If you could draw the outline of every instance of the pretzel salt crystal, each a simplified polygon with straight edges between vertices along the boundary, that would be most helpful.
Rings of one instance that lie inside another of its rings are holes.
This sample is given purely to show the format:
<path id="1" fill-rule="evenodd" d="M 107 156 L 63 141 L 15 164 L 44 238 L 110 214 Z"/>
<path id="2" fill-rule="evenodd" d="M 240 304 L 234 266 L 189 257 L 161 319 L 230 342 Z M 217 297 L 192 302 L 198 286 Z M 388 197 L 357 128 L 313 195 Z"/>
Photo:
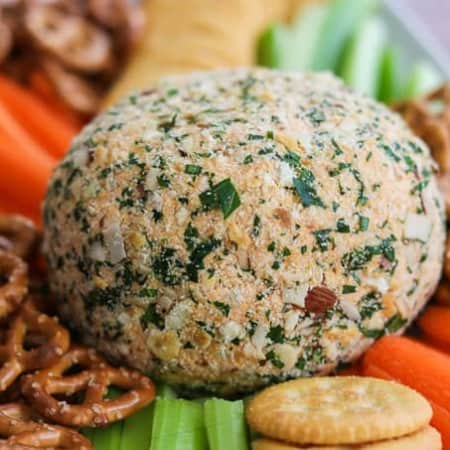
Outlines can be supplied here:
<path id="1" fill-rule="evenodd" d="M 56 426 L 46 424 L 36 421 L 30 408 L 20 403 L 12 403 L 8 404 L 0 405 L 0 435 L 8 439 L 0 441 L 0 450 L 23 450 L 42 449 L 55 450 L 60 449 L 83 450 L 92 450 L 92 446 L 87 439 L 78 433 L 72 430 Z"/>
<path id="2" fill-rule="evenodd" d="M 28 289 L 27 284 L 28 280 L 27 273 L 27 265 L 18 257 L 11 253 L 0 250 L 0 319 L 7 317 L 11 313 L 16 310 L 21 303 L 26 294 Z"/>
<path id="3" fill-rule="evenodd" d="M 0 347 L 0 391 L 5 391 L 22 373 L 50 366 L 56 362 L 68 349 L 70 345 L 70 339 L 68 331 L 58 324 L 57 320 L 38 311 L 34 306 L 31 300 L 27 300 L 23 305 L 18 313 L 11 321 L 4 337 L 5 341 Z M 34 348 L 26 349 L 26 344 L 33 344 Z M 30 335 L 34 338 L 36 342 L 30 342 Z"/>
<path id="4" fill-rule="evenodd" d="M 137 411 L 152 401 L 155 396 L 155 386 L 148 378 L 136 371 L 123 368 L 118 369 L 110 366 L 92 350 L 76 347 L 64 355 L 54 366 L 24 377 L 22 381 L 22 393 L 34 408 L 44 417 L 58 424 L 77 427 L 89 427 L 104 426 L 112 422 L 121 420 Z M 83 403 L 79 404 L 57 399 L 64 395 L 68 398 L 79 392 L 85 392 Z M 126 391 L 117 398 L 113 399 L 104 399 L 110 385 Z M 72 375 L 64 375 L 72 368 L 81 366 L 83 370 Z"/>

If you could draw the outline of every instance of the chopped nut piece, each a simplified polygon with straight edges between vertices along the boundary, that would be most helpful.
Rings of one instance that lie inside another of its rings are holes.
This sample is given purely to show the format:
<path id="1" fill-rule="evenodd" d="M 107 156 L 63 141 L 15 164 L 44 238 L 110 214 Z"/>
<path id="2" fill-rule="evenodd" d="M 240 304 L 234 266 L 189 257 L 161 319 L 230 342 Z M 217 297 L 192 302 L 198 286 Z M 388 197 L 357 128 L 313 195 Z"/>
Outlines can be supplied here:
<path id="1" fill-rule="evenodd" d="M 325 286 L 317 286 L 309 291 L 305 299 L 305 307 L 307 311 L 315 314 L 321 316 L 325 315 L 329 309 L 331 309 L 335 304 L 337 300 L 336 294 Z"/>

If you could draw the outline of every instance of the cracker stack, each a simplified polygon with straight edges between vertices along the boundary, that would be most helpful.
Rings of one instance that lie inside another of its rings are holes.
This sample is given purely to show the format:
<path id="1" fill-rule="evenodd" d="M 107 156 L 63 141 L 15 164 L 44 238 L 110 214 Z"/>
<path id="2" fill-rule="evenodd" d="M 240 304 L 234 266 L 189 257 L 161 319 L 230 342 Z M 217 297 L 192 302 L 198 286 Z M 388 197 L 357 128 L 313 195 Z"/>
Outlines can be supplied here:
<path id="1" fill-rule="evenodd" d="M 251 401 L 247 410 L 247 419 L 252 429 L 265 437 L 253 442 L 253 450 L 419 450 L 442 450 L 441 437 L 437 431 L 428 425 L 433 414 L 430 405 L 421 395 L 407 387 L 396 383 L 369 378 L 357 377 L 325 377 L 296 380 L 272 387 L 262 392 Z"/>

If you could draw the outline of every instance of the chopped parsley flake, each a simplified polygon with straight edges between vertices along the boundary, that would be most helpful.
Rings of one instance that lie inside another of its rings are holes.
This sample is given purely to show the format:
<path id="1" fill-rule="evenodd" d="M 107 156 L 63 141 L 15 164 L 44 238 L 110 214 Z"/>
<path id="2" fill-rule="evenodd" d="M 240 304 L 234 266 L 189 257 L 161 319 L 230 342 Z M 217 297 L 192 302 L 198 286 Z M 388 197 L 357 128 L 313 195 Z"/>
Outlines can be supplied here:
<path id="1" fill-rule="evenodd" d="M 254 238 L 257 238 L 259 236 L 261 229 L 261 219 L 259 215 L 255 214 L 253 221 L 253 225 L 252 234 Z"/>
<path id="2" fill-rule="evenodd" d="M 330 234 L 332 230 L 328 229 L 324 229 L 322 230 L 318 230 L 313 232 L 314 235 L 316 239 L 316 242 L 319 248 L 322 252 L 327 251 L 329 248 L 329 244 L 335 242 L 330 238 Z"/>
<path id="3" fill-rule="evenodd" d="M 163 188 L 167 188 L 170 184 L 170 180 L 166 174 L 164 173 L 157 177 L 157 179 L 159 186 Z"/>
<path id="4" fill-rule="evenodd" d="M 238 193 L 230 179 L 225 179 L 208 190 L 200 194 L 200 200 L 205 211 L 216 209 L 221 209 L 223 213 L 224 219 L 228 218 L 241 204 L 241 202 Z"/>
<path id="5" fill-rule="evenodd" d="M 285 338 L 284 337 L 284 333 L 283 329 L 280 325 L 276 325 L 278 326 L 271 327 L 269 332 L 267 334 L 267 338 L 269 338 L 272 342 L 277 343 L 284 343 Z"/>
<path id="6" fill-rule="evenodd" d="M 158 294 L 158 290 L 153 288 L 143 288 L 139 293 L 139 297 L 155 298 Z"/>
<path id="7" fill-rule="evenodd" d="M 362 320 L 366 319 L 370 319 L 376 312 L 382 309 L 382 303 L 380 302 L 381 294 L 377 292 L 370 292 L 363 296 L 360 300 L 358 304 L 360 315 Z"/>
<path id="8" fill-rule="evenodd" d="M 363 232 L 368 230 L 369 224 L 369 218 L 364 216 L 359 215 L 359 231 Z"/>
<path id="9" fill-rule="evenodd" d="M 212 239 L 205 240 L 196 245 L 192 250 L 189 259 L 191 260 L 186 267 L 186 273 L 189 280 L 194 282 L 198 282 L 198 272 L 205 268 L 203 261 L 206 256 L 220 246 L 221 241 L 217 239 L 211 238 Z"/>
<path id="10" fill-rule="evenodd" d="M 272 350 L 266 354 L 266 359 L 270 361 L 275 367 L 281 369 L 284 367 L 284 363 L 280 360 L 279 356 Z"/>
<path id="11" fill-rule="evenodd" d="M 158 279 L 164 283 L 171 286 L 179 284 L 181 280 L 180 277 L 180 271 L 183 266 L 181 261 L 177 257 L 176 249 L 171 248 L 167 247 L 162 249 L 161 253 L 155 258 L 152 265 L 153 271 L 157 279 Z"/>
<path id="12" fill-rule="evenodd" d="M 288 152 L 284 155 L 283 160 L 291 166 L 293 167 L 297 167 L 300 163 L 300 159 L 299 155 L 291 151 L 286 151 Z"/>
<path id="13" fill-rule="evenodd" d="M 302 167 L 297 174 L 300 175 L 293 180 L 296 193 L 297 193 L 305 207 L 309 207 L 314 205 L 324 208 L 324 205 L 322 201 L 318 196 L 316 190 L 314 186 L 315 178 L 311 171 L 309 169 Z"/>
<path id="14" fill-rule="evenodd" d="M 400 314 L 396 314 L 390 318 L 386 324 L 386 330 L 390 333 L 394 333 L 401 329 L 407 322 L 407 320 L 403 318 Z"/>
<path id="15" fill-rule="evenodd" d="M 221 311 L 221 312 L 224 316 L 228 317 L 230 312 L 230 305 L 217 301 L 215 303 L 214 301 L 214 306 Z"/>
<path id="16" fill-rule="evenodd" d="M 166 121 L 159 124 L 159 128 L 165 132 L 166 133 L 167 133 L 172 129 L 175 127 L 177 116 L 177 114 L 174 114 L 169 121 Z"/>
<path id="17" fill-rule="evenodd" d="M 160 315 L 157 311 L 157 306 L 154 302 L 148 305 L 146 310 L 140 319 L 141 325 L 145 328 L 147 328 L 147 325 L 150 323 L 154 324 L 157 328 L 162 329 L 165 327 L 165 322 L 164 317 Z"/>
<path id="18" fill-rule="evenodd" d="M 342 291 L 343 294 L 346 294 L 355 293 L 357 289 L 357 287 L 353 285 L 344 285 Z"/>
<path id="19" fill-rule="evenodd" d="M 383 255 L 388 261 L 393 262 L 395 261 L 395 251 L 391 243 L 396 239 L 392 236 L 383 240 L 380 245 L 372 246 L 366 246 L 352 251 L 344 255 L 341 261 L 342 264 L 348 271 L 359 270 L 363 269 L 368 262 L 376 255 Z"/>
<path id="20" fill-rule="evenodd" d="M 350 231 L 350 227 L 345 221 L 343 218 L 339 218 L 336 225 L 336 231 L 340 233 L 349 233 Z"/>
<path id="21" fill-rule="evenodd" d="M 306 113 L 306 117 L 308 117 L 313 125 L 317 126 L 319 125 L 326 120 L 324 113 L 316 108 L 313 108 L 307 115 Z"/>
<path id="22" fill-rule="evenodd" d="M 264 139 L 264 137 L 263 135 L 255 134 L 248 134 L 248 136 L 247 137 L 249 141 L 262 140 Z"/>
<path id="23" fill-rule="evenodd" d="M 202 167 L 198 165 L 188 164 L 185 167 L 185 173 L 192 175 L 199 175 L 202 171 Z"/>

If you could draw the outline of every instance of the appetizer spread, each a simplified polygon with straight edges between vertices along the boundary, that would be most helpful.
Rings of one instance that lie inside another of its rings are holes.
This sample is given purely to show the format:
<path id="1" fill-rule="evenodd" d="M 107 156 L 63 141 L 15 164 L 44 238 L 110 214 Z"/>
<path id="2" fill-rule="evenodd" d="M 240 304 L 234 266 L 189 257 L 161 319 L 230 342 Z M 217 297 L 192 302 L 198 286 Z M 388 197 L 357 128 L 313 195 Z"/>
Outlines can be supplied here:
<path id="1" fill-rule="evenodd" d="M 391 43 L 389 7 L 374 0 L 188 0 L 0 0 L 0 240 L 0 450 L 450 450 L 450 245 L 445 220 L 450 211 L 450 86 L 442 85 L 445 63 L 420 60 L 421 51 L 403 63 L 409 42 Z M 427 304 L 437 287 L 434 303 Z"/>

